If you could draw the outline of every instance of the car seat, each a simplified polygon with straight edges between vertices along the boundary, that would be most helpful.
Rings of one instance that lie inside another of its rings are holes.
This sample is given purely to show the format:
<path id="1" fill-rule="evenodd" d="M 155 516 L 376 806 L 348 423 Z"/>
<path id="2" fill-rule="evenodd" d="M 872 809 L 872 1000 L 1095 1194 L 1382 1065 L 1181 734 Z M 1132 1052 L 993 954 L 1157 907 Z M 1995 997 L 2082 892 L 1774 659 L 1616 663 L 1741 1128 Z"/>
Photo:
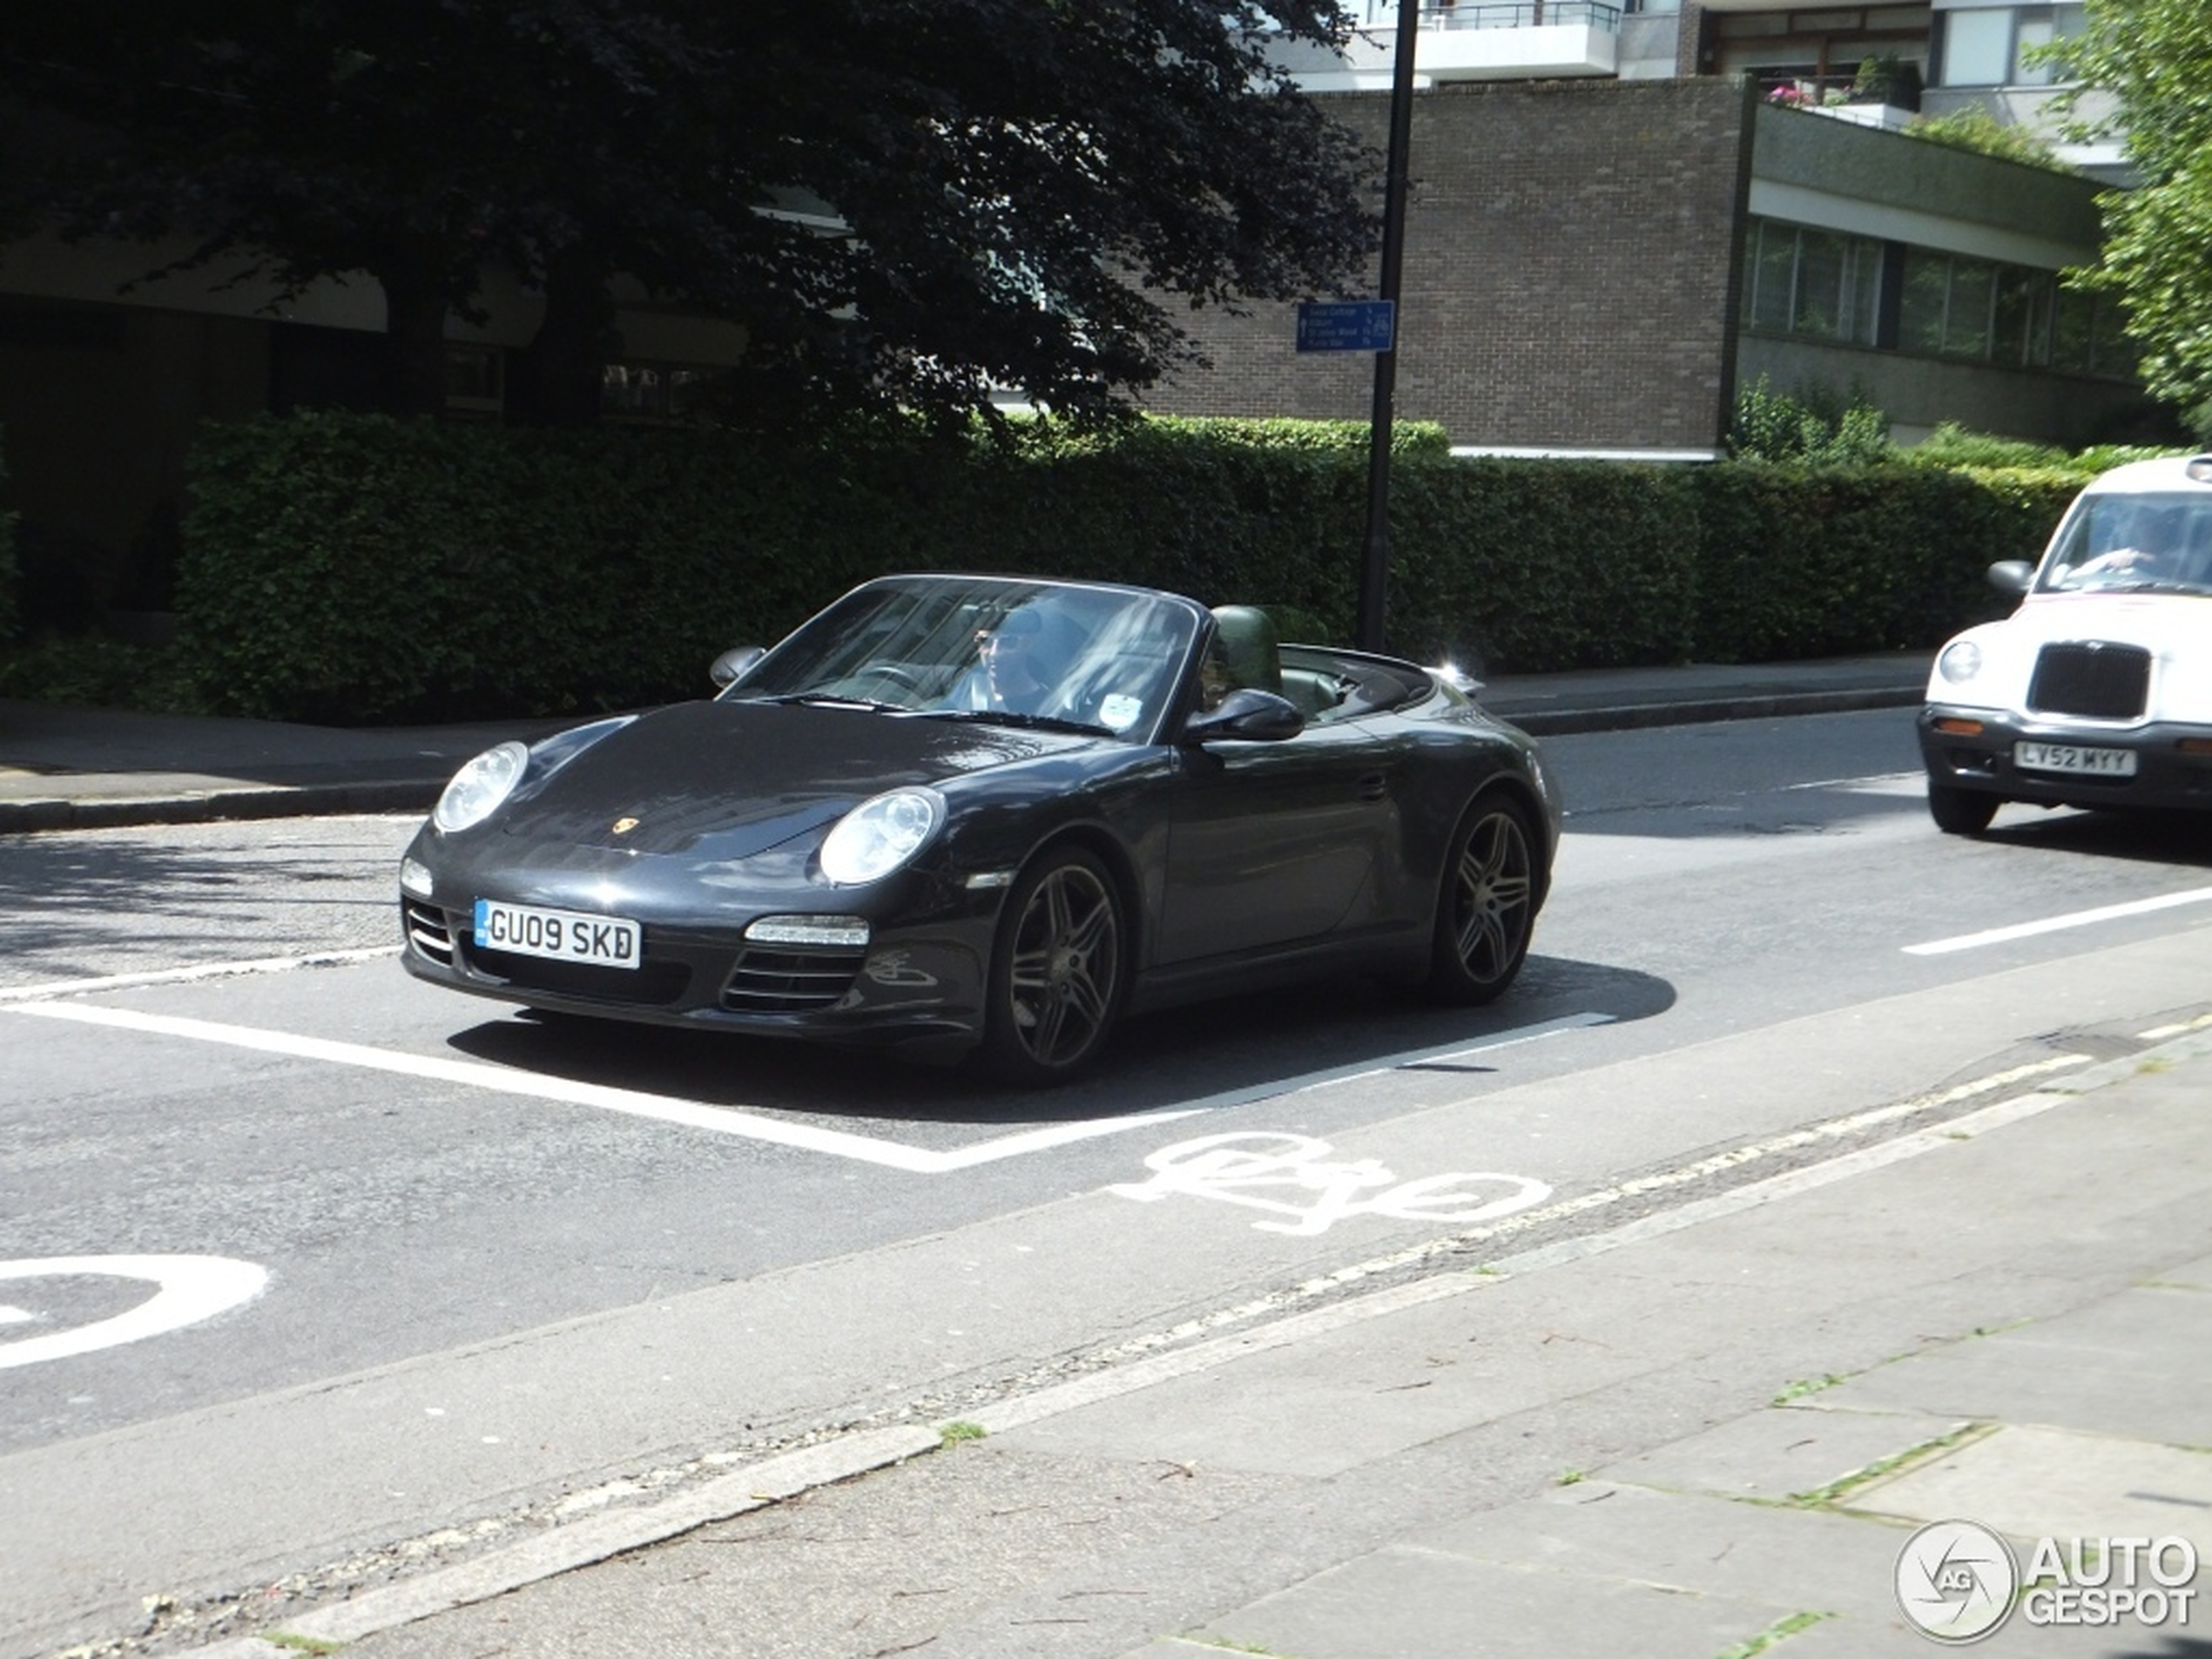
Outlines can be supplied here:
<path id="1" fill-rule="evenodd" d="M 1217 629 L 1212 651 L 1233 687 L 1283 694 L 1283 678 L 1278 639 L 1273 621 L 1257 607 L 1233 605 L 1217 607 L 1212 611 Z"/>

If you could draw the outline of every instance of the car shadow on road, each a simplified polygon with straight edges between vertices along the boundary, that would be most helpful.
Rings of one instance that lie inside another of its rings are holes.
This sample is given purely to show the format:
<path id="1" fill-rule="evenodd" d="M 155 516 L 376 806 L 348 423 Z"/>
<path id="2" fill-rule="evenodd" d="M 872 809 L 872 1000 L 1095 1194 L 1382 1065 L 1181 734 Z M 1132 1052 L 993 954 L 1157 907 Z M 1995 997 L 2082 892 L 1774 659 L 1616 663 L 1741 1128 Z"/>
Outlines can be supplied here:
<path id="1" fill-rule="evenodd" d="M 1480 1050 L 1500 1037 L 1561 1022 L 1620 1022 L 1649 1018 L 1673 1005 L 1673 987 L 1645 973 L 1532 954 L 1514 992 L 1487 1008 L 1440 1008 L 1369 980 L 1301 986 L 1128 1020 L 1094 1071 L 1062 1088 L 1022 1090 L 995 1086 L 967 1065 L 923 1065 L 891 1054 L 610 1021 L 518 1014 L 454 1032 L 450 1046 L 478 1060 L 570 1080 L 724 1107 L 828 1118 L 1003 1127 L 1059 1124 L 1169 1109 L 1237 1094 L 1256 1098 L 1302 1087 L 1321 1076 L 1398 1067 L 1480 1076 L 1494 1069 Z"/>
<path id="2" fill-rule="evenodd" d="M 2212 838 L 2207 838 L 2207 816 L 2202 813 L 2083 811 L 2059 808 L 2046 812 L 2032 807 L 2003 807 L 1992 828 L 1976 839 L 1985 844 L 2074 853 L 2094 857 L 2212 868 Z"/>

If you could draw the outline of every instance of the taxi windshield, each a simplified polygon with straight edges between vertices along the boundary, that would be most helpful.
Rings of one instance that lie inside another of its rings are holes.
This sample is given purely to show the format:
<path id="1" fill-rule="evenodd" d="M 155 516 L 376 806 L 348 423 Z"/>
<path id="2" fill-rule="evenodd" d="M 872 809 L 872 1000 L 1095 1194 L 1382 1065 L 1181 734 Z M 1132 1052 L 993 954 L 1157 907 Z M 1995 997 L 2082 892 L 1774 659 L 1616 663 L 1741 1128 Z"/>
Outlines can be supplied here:
<path id="1" fill-rule="evenodd" d="M 2212 597 L 2212 489 L 2189 492 L 2088 494 L 2082 498 L 2065 524 L 2040 574 L 2040 591 L 2121 590 L 2172 592 Z"/>

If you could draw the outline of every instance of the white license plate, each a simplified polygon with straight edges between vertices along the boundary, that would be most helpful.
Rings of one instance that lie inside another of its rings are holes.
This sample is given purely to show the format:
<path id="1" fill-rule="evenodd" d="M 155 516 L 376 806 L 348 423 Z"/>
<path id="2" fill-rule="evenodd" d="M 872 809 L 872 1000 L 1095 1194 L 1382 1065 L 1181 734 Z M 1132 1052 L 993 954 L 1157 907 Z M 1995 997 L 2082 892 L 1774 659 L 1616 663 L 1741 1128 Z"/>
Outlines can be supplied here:
<path id="1" fill-rule="evenodd" d="M 2015 764 L 2021 769 L 2094 776 L 2134 777 L 2137 771 L 2137 755 L 2130 750 L 2021 740 L 2015 744 Z"/>
<path id="2" fill-rule="evenodd" d="M 628 969 L 639 967 L 640 928 L 635 921 L 506 904 L 479 899 L 474 911 L 474 943 L 482 949 Z"/>

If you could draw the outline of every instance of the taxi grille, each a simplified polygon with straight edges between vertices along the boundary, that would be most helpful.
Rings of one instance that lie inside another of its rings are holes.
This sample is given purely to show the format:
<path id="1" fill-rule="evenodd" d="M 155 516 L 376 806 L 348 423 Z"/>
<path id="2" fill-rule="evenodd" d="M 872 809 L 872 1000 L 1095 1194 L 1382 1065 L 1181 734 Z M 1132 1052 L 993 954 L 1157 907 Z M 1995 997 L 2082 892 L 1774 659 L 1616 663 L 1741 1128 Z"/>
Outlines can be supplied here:
<path id="1" fill-rule="evenodd" d="M 830 1008 L 846 995 L 857 976 L 864 957 L 863 950 L 768 948 L 755 946 L 743 950 L 722 995 L 723 1006 L 731 1011 L 750 1013 L 789 1013 Z"/>
<path id="2" fill-rule="evenodd" d="M 2151 654 L 2143 648 L 2097 642 L 2053 644 L 2041 648 L 2027 701 L 2031 712 L 2112 719 L 2139 718 L 2147 706 Z"/>

